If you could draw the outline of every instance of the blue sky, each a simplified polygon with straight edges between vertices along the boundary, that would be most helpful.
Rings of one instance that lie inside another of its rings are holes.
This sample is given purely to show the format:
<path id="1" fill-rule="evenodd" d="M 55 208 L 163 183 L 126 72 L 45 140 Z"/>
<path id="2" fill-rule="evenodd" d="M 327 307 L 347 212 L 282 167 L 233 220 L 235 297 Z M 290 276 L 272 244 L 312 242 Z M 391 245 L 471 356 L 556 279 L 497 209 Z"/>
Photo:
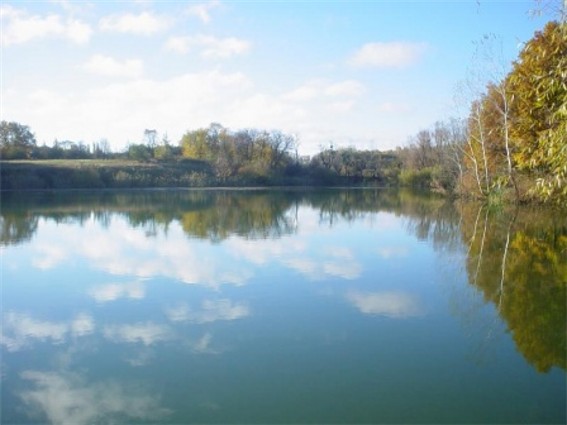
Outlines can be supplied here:
<path id="1" fill-rule="evenodd" d="M 297 136 L 301 154 L 312 154 L 329 145 L 386 150 L 405 144 L 408 137 L 440 120 L 463 113 L 466 108 L 455 108 L 454 97 L 458 84 L 469 77 L 475 47 L 485 34 L 494 34 L 500 39 L 504 69 L 514 60 L 523 44 L 553 16 L 531 16 L 530 11 L 539 7 L 535 1 L 278 1 L 55 1 L 20 1 L 2 1 L 1 119 L 29 125 L 40 143 L 51 144 L 55 139 L 91 142 L 107 139 L 115 151 L 142 141 L 144 129 L 155 129 L 176 144 L 184 132 L 217 122 L 232 129 L 248 128 L 277 129 Z"/>

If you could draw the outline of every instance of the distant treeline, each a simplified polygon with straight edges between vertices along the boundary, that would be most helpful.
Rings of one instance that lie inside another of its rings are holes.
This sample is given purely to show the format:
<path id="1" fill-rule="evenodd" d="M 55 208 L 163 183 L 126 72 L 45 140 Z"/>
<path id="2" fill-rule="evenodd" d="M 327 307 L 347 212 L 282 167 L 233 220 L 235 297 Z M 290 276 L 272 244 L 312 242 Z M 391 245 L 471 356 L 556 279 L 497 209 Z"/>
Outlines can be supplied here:
<path id="1" fill-rule="evenodd" d="M 158 141 L 157 130 L 144 130 L 144 143 L 131 144 L 125 152 L 112 153 L 105 142 L 89 145 L 71 142 L 56 142 L 51 146 L 38 146 L 29 127 L 13 122 L 1 122 L 0 127 L 0 155 L 4 160 L 2 166 L 2 190 L 38 188 L 65 188 L 172 187 L 271 185 L 365 185 L 392 186 L 397 184 L 402 164 L 395 152 L 362 151 L 351 148 L 335 149 L 331 147 L 310 158 L 298 156 L 296 138 L 278 131 L 246 130 L 232 131 L 218 124 L 185 133 L 175 147 L 165 137 Z"/>

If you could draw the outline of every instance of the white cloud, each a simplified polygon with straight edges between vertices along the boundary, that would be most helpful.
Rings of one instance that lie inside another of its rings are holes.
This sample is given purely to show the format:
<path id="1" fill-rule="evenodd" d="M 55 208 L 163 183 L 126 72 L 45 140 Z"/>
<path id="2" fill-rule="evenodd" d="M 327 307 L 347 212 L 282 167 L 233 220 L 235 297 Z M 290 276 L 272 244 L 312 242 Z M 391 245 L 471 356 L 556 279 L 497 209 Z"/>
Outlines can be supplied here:
<path id="1" fill-rule="evenodd" d="M 333 82 L 323 79 L 316 79 L 307 82 L 304 84 L 282 95 L 283 100 L 295 102 L 305 102 L 318 99 L 333 98 L 351 98 L 359 96 L 364 93 L 365 89 L 363 84 L 355 80 L 346 80 L 337 82 Z"/>
<path id="2" fill-rule="evenodd" d="M 45 417 L 48 423 L 84 425 L 92 423 L 107 423 L 117 416 L 123 416 L 145 421 L 162 417 L 170 412 L 160 407 L 155 397 L 133 386 L 127 387 L 120 383 L 112 381 L 105 381 L 88 383 L 80 376 L 76 374 L 27 370 L 21 373 L 21 377 L 32 384 L 32 388 L 21 392 L 18 395 L 25 404 L 30 414 L 30 418 Z"/>
<path id="3" fill-rule="evenodd" d="M 327 105 L 327 109 L 331 112 L 336 113 L 345 113 L 352 110 L 355 106 L 355 102 L 352 100 L 348 100 L 344 101 L 339 101 L 333 102 Z"/>
<path id="4" fill-rule="evenodd" d="M 221 5 L 220 1 L 216 0 L 212 0 L 204 3 L 193 4 L 187 8 L 186 13 L 190 16 L 198 17 L 203 23 L 208 24 L 211 20 L 211 16 L 210 12 Z"/>
<path id="5" fill-rule="evenodd" d="M 106 137 L 114 150 L 124 149 L 128 143 L 141 140 L 143 128 L 155 128 L 162 132 L 166 131 L 172 140 L 178 141 L 186 130 L 207 126 L 212 122 L 219 122 L 230 128 L 252 128 L 275 129 L 299 136 L 301 154 L 315 154 L 320 146 L 332 140 L 338 146 L 356 143 L 359 148 L 380 148 L 379 144 L 390 143 L 388 128 L 391 122 L 383 122 L 378 115 L 375 120 L 362 120 L 361 115 L 354 113 L 359 102 L 357 84 L 347 85 L 341 90 L 334 86 L 350 80 L 322 80 L 324 84 L 313 84 L 315 95 L 310 102 L 302 102 L 297 92 L 284 91 L 280 93 L 268 94 L 257 90 L 249 76 L 239 72 L 226 72 L 218 70 L 182 74 L 162 80 L 143 78 L 101 84 L 82 91 L 61 92 L 45 88 L 33 90 L 23 87 L 15 87 L 9 92 L 3 93 L 4 108 L 11 113 L 10 119 L 26 123 L 32 127 L 39 143 L 50 143 L 55 139 L 82 140 L 89 143 Z M 406 130 L 400 129 L 398 138 L 405 140 Z M 352 90 L 349 96 L 345 94 L 349 85 Z"/>
<path id="6" fill-rule="evenodd" d="M 325 95 L 333 97 L 337 97 L 348 96 L 348 97 L 361 95 L 364 91 L 364 86 L 360 82 L 353 80 L 347 80 L 340 82 L 331 84 L 325 87 L 324 91 Z"/>
<path id="7" fill-rule="evenodd" d="M 225 59 L 234 56 L 243 54 L 249 51 L 251 47 L 251 42 L 233 37 L 223 38 L 219 38 L 203 35 L 197 35 L 195 36 L 175 36 L 171 37 L 166 41 L 165 48 L 172 51 L 183 54 L 187 53 L 194 49 L 199 50 L 201 56 L 207 59 Z"/>
<path id="8" fill-rule="evenodd" d="M 56 14 L 50 14 L 45 16 L 37 15 L 29 15 L 24 11 L 12 7 L 8 5 L 2 5 L 0 14 L 3 22 L 2 38 L 1 43 L 4 46 L 26 43 L 35 39 L 41 39 L 51 37 L 66 39 L 77 44 L 83 44 L 89 41 L 93 31 L 89 25 L 77 19 L 70 18 L 64 19 L 60 16 Z"/>
<path id="9" fill-rule="evenodd" d="M 113 15 L 102 18 L 99 22 L 99 28 L 104 31 L 126 33 L 142 35 L 150 35 L 164 30 L 170 27 L 171 21 L 167 17 L 156 15 L 149 12 L 145 11 L 138 14 L 131 14 L 129 13 L 117 15 Z"/>
<path id="10" fill-rule="evenodd" d="M 147 346 L 155 344 L 155 343 L 168 340 L 172 338 L 171 330 L 165 326 L 148 322 L 146 323 L 142 323 L 119 325 L 109 325 L 105 327 L 103 333 L 106 338 L 114 342 L 136 343 L 140 342 Z"/>
<path id="11" fill-rule="evenodd" d="M 114 301 L 120 298 L 141 299 L 145 297 L 145 288 L 141 282 L 121 283 L 108 284 L 92 288 L 87 293 L 95 300 L 100 303 Z"/>
<path id="12" fill-rule="evenodd" d="M 356 51 L 350 59 L 350 64 L 356 67 L 394 68 L 403 68 L 413 64 L 419 60 L 425 52 L 427 48 L 426 43 L 394 42 L 375 42 L 366 44 Z"/>
<path id="13" fill-rule="evenodd" d="M 77 2 L 76 0 L 50 0 L 50 3 L 55 4 L 61 7 L 65 11 L 70 14 L 81 14 L 93 9 L 95 5 L 93 3 L 86 1 Z"/>
<path id="14" fill-rule="evenodd" d="M 44 342 L 48 341 L 55 344 L 63 343 L 69 335 L 78 336 L 84 336 L 93 332 L 95 327 L 94 322 L 91 316 L 85 313 L 81 313 L 69 322 L 54 322 L 38 320 L 25 313 L 13 312 L 6 313 L 3 317 L 2 333 L 0 337 L 0 344 L 5 346 L 10 351 L 17 351 L 31 344 L 36 341 Z"/>
<path id="15" fill-rule="evenodd" d="M 311 82 L 298 87 L 284 94 L 282 97 L 285 100 L 300 102 L 303 102 L 315 99 L 321 94 L 320 84 Z"/>
<path id="16" fill-rule="evenodd" d="M 108 56 L 98 54 L 92 56 L 84 65 L 84 69 L 91 73 L 104 76 L 115 77 L 123 77 L 136 78 L 142 76 L 143 72 L 143 61 L 136 59 L 126 59 L 121 61 Z"/>
<path id="17" fill-rule="evenodd" d="M 351 291 L 346 296 L 347 300 L 362 313 L 372 315 L 378 315 L 393 318 L 404 318 L 414 316 L 421 314 L 421 309 L 419 304 L 413 296 L 403 292 L 390 292 L 386 291 L 380 292 L 371 292 Z"/>
<path id="18" fill-rule="evenodd" d="M 397 113 L 397 114 L 410 112 L 411 108 L 408 104 L 404 103 L 394 102 L 383 102 L 377 105 L 377 112 L 388 113 Z"/>
<path id="19" fill-rule="evenodd" d="M 228 321 L 235 320 L 246 317 L 250 315 L 250 311 L 247 305 L 240 303 L 234 303 L 228 299 L 221 299 L 217 300 L 204 300 L 201 305 L 201 309 L 192 309 L 186 304 L 181 304 L 175 307 L 166 309 L 166 315 L 171 321 L 178 322 L 188 322 L 200 324 L 218 321 Z"/>
<path id="20" fill-rule="evenodd" d="M 190 37 L 186 36 L 172 36 L 165 42 L 165 49 L 176 52 L 182 54 L 188 53 L 191 47 L 190 44 Z"/>
<path id="21" fill-rule="evenodd" d="M 92 141 L 108 138 L 114 149 L 122 148 L 137 135 L 141 135 L 142 128 L 154 128 L 166 130 L 174 140 L 181 137 L 190 125 L 195 127 L 207 126 L 212 122 L 228 122 L 227 116 L 232 110 L 240 112 L 239 101 L 251 85 L 250 80 L 242 73 L 223 73 L 215 70 L 199 73 L 183 74 L 167 80 L 140 79 L 100 86 L 81 92 L 63 93 L 45 89 L 25 94 L 15 90 L 5 95 L 3 99 L 6 110 L 10 110 L 13 117 L 18 121 L 30 123 L 36 134 L 42 134 L 38 141 L 50 142 L 57 138 L 62 139 Z M 56 119 L 64 115 L 66 120 Z"/>

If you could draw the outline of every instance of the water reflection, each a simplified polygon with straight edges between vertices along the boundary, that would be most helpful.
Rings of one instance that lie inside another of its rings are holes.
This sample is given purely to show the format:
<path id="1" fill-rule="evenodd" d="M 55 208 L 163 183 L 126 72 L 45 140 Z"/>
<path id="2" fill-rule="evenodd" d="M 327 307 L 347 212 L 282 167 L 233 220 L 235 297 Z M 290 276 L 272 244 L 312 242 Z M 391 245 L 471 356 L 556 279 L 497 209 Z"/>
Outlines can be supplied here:
<path id="1" fill-rule="evenodd" d="M 79 314 L 69 321 L 63 322 L 57 322 L 38 319 L 27 313 L 13 311 L 9 311 L 2 316 L 2 333 L 0 336 L 0 342 L 9 351 L 18 351 L 24 348 L 29 348 L 35 342 L 50 342 L 54 344 L 61 344 L 66 341 L 69 337 L 81 337 L 93 333 L 95 327 L 92 316 L 86 313 Z"/>
<path id="2" fill-rule="evenodd" d="M 463 205 L 460 209 L 462 217 L 462 232 L 467 245 L 467 271 L 470 282 L 482 291 L 486 300 L 494 303 L 500 315 L 506 322 L 519 350 L 539 371 L 547 371 L 554 366 L 566 369 L 567 355 L 566 333 L 567 265 L 567 224 L 564 213 L 560 211 L 544 211 L 525 208 L 503 211 L 496 213 L 481 205 Z"/>
<path id="3" fill-rule="evenodd" d="M 25 212 L 21 214 L 15 212 L 11 212 L 3 210 L 0 216 L 0 245 L 8 245 L 17 244 L 22 242 L 29 241 L 37 229 L 38 221 L 38 216 L 28 216 Z"/>
<path id="4" fill-rule="evenodd" d="M 188 236 L 219 242 L 233 235 L 249 238 L 271 238 L 293 233 L 297 224 L 292 206 L 303 197 L 300 192 L 280 193 L 261 191 L 203 191 L 194 191 L 145 191 L 125 193 L 121 192 L 65 193 L 33 193 L 24 195 L 8 193 L 3 194 L 3 201 L 0 243 L 7 245 L 27 241 L 37 229 L 38 217 L 52 220 L 57 223 L 74 222 L 82 225 L 93 219 L 107 228 L 111 223 L 113 215 L 125 215 L 130 229 L 143 228 L 146 236 L 156 236 L 160 231 L 165 233 L 172 222 L 178 222 Z"/>
<path id="5" fill-rule="evenodd" d="M 2 367 L 10 382 L 1 399 L 9 418 L 23 417 L 10 406 L 24 403 L 27 420 L 66 423 L 165 421 L 178 422 L 276 421 L 269 411 L 299 411 L 306 416 L 277 416 L 279 422 L 334 420 L 337 416 L 320 416 L 327 408 L 337 382 L 344 383 L 344 421 L 357 422 L 347 412 L 374 412 L 359 417 L 361 422 L 395 421 L 396 416 L 378 416 L 399 403 L 408 364 L 420 364 L 412 376 L 421 395 L 436 381 L 439 394 L 454 394 L 439 376 L 443 362 L 454 365 L 474 404 L 477 388 L 490 389 L 497 375 L 503 395 L 508 388 L 496 362 L 485 381 L 479 382 L 468 364 L 454 354 L 470 340 L 486 342 L 488 333 L 472 339 L 467 329 L 454 330 L 448 311 L 446 287 L 480 301 L 481 307 L 465 320 L 470 327 L 485 332 L 478 324 L 484 320 L 517 347 L 510 354 L 500 340 L 492 343 L 506 356 L 522 357 L 547 377 L 566 367 L 567 218 L 563 213 L 522 208 L 494 211 L 475 204 L 454 204 L 441 198 L 370 189 L 366 190 L 276 191 L 167 191 L 15 194 L 2 196 L 0 242 L 7 259 L 2 268 L 4 293 L 1 344 L 7 355 Z M 420 396 L 408 402 L 430 406 L 441 401 Z M 469 422 L 479 422 L 478 406 L 470 406 Z M 317 411 L 312 417 L 301 401 L 309 398 Z M 156 398 L 155 386 L 168 389 L 169 398 Z M 264 414 L 249 404 L 250 400 L 263 400 Z M 463 317 L 470 306 L 453 309 L 452 316 Z M 286 405 L 266 398 L 270 394 L 280 394 Z M 439 264 L 450 269 L 448 277 L 439 273 Z M 257 412 L 258 416 L 237 415 L 243 410 Z M 456 408 L 450 421 L 463 418 Z M 415 422 L 420 416 L 405 416 L 407 422 Z M 191 408 L 184 399 L 196 398 Z M 546 422 L 536 415 L 531 422 Z M 530 375 L 522 368 L 517 376 Z"/>
<path id="6" fill-rule="evenodd" d="M 146 420 L 157 420 L 167 415 L 169 410 L 159 407 L 159 400 L 146 389 L 145 391 L 134 385 L 127 386 L 123 384 L 112 380 L 99 382 L 89 382 L 79 374 L 67 372 L 50 372 L 27 370 L 21 373 L 21 378 L 30 384 L 30 388 L 21 392 L 19 396 L 28 410 L 29 416 L 37 421 L 48 421 L 54 424 L 84 425 L 101 422 L 108 423 L 120 422 L 126 419 Z"/>
<path id="7" fill-rule="evenodd" d="M 170 308 L 166 309 L 166 314 L 169 319 L 174 322 L 186 322 L 202 324 L 222 320 L 233 320 L 245 317 L 250 315 L 250 309 L 245 303 L 235 303 L 228 299 L 210 300 L 207 299 L 202 302 L 200 308 L 194 309 L 190 308 L 186 303 L 182 303 Z"/>
<path id="8" fill-rule="evenodd" d="M 115 283 L 105 284 L 88 289 L 88 295 L 98 302 L 102 303 L 115 301 L 121 298 L 142 299 L 145 297 L 145 287 L 143 281 L 133 281 L 135 282 Z"/>
<path id="9" fill-rule="evenodd" d="M 455 211 L 451 204 L 443 199 L 417 195 L 406 192 L 374 190 L 273 191 L 257 190 L 248 191 L 210 190 L 187 191 L 94 192 L 90 193 L 29 193 L 24 195 L 15 193 L 4 193 L 1 214 L 2 222 L 0 241 L 4 245 L 23 242 L 29 239 L 37 229 L 38 218 L 52 220 L 56 223 L 76 223 L 83 225 L 93 220 L 108 228 L 114 217 L 125 216 L 130 229 L 144 228 L 147 237 L 157 236 L 161 232 L 166 233 L 171 223 L 178 223 L 188 236 L 218 242 L 235 235 L 248 239 L 272 239 L 296 233 L 298 228 L 297 212 L 300 206 L 308 206 L 318 211 L 319 223 L 331 226 L 338 221 L 353 222 L 374 213 L 385 211 L 409 217 L 416 223 L 416 232 L 419 238 L 427 238 L 430 229 L 438 225 L 443 229 L 448 219 L 455 226 Z"/>
<path id="10" fill-rule="evenodd" d="M 392 292 L 388 291 L 382 292 L 370 292 L 352 291 L 347 294 L 347 300 L 353 304 L 361 313 L 373 315 L 380 315 L 392 318 L 402 318 L 416 316 L 420 314 L 421 308 L 416 298 L 410 294 L 402 292 Z"/>

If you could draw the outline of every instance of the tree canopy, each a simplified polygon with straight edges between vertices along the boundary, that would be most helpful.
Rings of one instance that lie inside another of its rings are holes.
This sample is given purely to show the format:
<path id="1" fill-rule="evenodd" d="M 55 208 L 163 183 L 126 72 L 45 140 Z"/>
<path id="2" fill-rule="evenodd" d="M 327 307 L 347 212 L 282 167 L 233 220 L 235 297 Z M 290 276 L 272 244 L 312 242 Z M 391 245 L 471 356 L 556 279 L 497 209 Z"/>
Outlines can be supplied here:
<path id="1" fill-rule="evenodd" d="M 542 31 L 536 32 L 533 38 L 526 43 L 512 69 L 501 81 L 490 81 L 482 95 L 471 104 L 468 125 L 468 136 L 464 165 L 468 178 L 464 180 L 463 192 L 475 193 L 484 198 L 513 187 L 516 201 L 531 197 L 544 201 L 567 202 L 567 24 L 553 21 L 548 23 Z"/>
<path id="2" fill-rule="evenodd" d="M 507 79 L 511 98 L 513 122 L 511 131 L 516 149 L 514 158 L 520 170 L 526 171 L 538 179 L 534 192 L 547 200 L 553 195 L 567 200 L 567 23 L 549 22 L 542 31 L 537 32 L 533 38 L 526 44 Z"/>
<path id="3" fill-rule="evenodd" d="M 36 146 L 36 141 L 35 137 L 28 126 L 13 122 L 2 121 L 0 124 L 0 157 L 3 159 L 20 159 L 31 158 L 33 150 Z"/>

